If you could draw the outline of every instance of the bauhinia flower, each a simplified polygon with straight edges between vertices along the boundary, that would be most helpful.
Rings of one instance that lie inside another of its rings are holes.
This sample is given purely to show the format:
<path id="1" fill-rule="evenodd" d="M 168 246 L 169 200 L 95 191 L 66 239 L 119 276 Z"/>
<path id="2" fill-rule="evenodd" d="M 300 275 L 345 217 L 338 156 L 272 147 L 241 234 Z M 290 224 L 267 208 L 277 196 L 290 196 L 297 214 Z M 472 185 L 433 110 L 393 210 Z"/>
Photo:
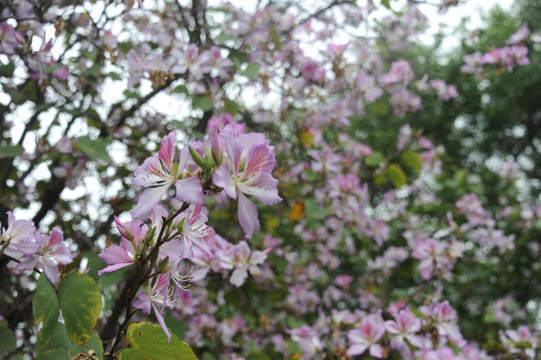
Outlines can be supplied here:
<path id="1" fill-rule="evenodd" d="M 347 336 L 351 345 L 347 350 L 346 354 L 350 356 L 361 355 L 367 348 L 372 357 L 381 358 L 383 357 L 383 348 L 377 342 L 384 334 L 386 330 L 385 324 L 380 314 L 373 314 L 366 316 L 358 328 L 347 331 Z"/>
<path id="2" fill-rule="evenodd" d="M 293 341 L 296 342 L 299 347 L 303 352 L 301 359 L 314 359 L 316 354 L 318 354 L 324 347 L 324 346 L 316 329 L 313 328 L 306 325 L 302 325 L 304 326 L 295 329 L 285 330 L 290 334 Z"/>
<path id="3" fill-rule="evenodd" d="M 13 272 L 18 273 L 26 271 L 31 271 L 35 269 L 41 269 L 52 284 L 56 285 L 60 282 L 60 278 L 58 270 L 58 265 L 66 265 L 72 262 L 73 255 L 63 242 L 63 234 L 61 230 L 55 227 L 49 235 L 43 234 L 35 234 L 35 243 L 38 250 L 31 254 L 26 253 L 19 259 L 19 263 L 11 262 L 8 265 Z"/>
<path id="4" fill-rule="evenodd" d="M 414 315 L 410 309 L 404 309 L 393 315 L 395 320 L 389 320 L 384 323 L 387 331 L 391 336 L 391 346 L 394 348 L 399 348 L 405 345 L 405 339 L 411 344 L 420 347 L 420 343 L 416 335 L 416 333 L 420 331 L 422 326 L 421 320 Z"/>
<path id="5" fill-rule="evenodd" d="M 192 205 L 186 210 L 173 219 L 172 226 L 179 228 L 180 233 L 173 239 L 165 243 L 160 249 L 160 258 L 169 257 L 169 261 L 174 260 L 179 261 L 183 259 L 192 259 L 195 257 L 194 252 L 194 245 L 201 250 L 210 258 L 214 257 L 210 247 L 207 244 L 204 239 L 207 236 L 212 232 L 212 228 L 206 225 L 207 217 L 202 211 L 202 203 L 196 205 Z M 156 217 L 153 212 L 154 219 Z"/>
<path id="6" fill-rule="evenodd" d="M 249 247 L 246 241 L 242 241 L 237 245 L 236 245 L 233 251 L 234 257 L 234 264 L 235 269 L 232 274 L 230 279 L 230 283 L 238 287 L 239 287 L 244 283 L 249 271 L 252 275 L 259 276 L 261 272 L 258 266 L 264 262 L 268 255 L 265 252 L 257 250 L 252 252 Z"/>
<path id="7" fill-rule="evenodd" d="M 166 191 L 173 185 L 175 185 L 176 193 L 176 199 L 183 202 L 203 203 L 204 199 L 202 187 L 199 178 L 191 173 L 187 167 L 189 155 L 189 151 L 187 147 L 180 151 L 179 161 L 175 163 L 175 146 L 176 134 L 173 130 L 162 142 L 158 157 L 151 157 L 146 159 L 144 163 L 135 170 L 135 177 L 133 181 L 135 185 L 147 187 L 140 196 L 136 207 L 131 210 L 130 214 L 134 218 L 144 220 L 149 213 L 161 200 Z"/>
<path id="8" fill-rule="evenodd" d="M 269 146 L 269 142 L 263 134 L 258 133 L 238 134 L 229 124 L 219 133 L 225 155 L 224 162 L 216 171 L 213 178 L 214 184 L 223 188 L 225 193 L 230 197 L 238 200 L 238 215 L 239 221 L 248 238 L 252 237 L 253 232 L 260 227 L 257 206 L 245 196 L 251 195 L 264 204 L 273 205 L 282 200 L 278 195 L 277 187 L 278 181 L 272 177 L 271 173 L 276 163 L 273 146 Z"/>
<path id="9" fill-rule="evenodd" d="M 109 272 L 115 271 L 119 269 L 133 264 L 137 261 L 137 257 L 141 255 L 140 252 L 148 232 L 148 227 L 138 220 L 126 223 L 122 223 L 119 219 L 115 217 L 116 225 L 121 234 L 120 245 L 113 245 L 105 248 L 104 253 L 97 255 L 110 266 L 98 271 L 98 275 Z"/>
<path id="10" fill-rule="evenodd" d="M 60 282 L 60 278 L 58 270 L 58 265 L 66 265 L 72 262 L 73 255 L 63 242 L 63 234 L 61 230 L 57 228 L 53 228 L 50 235 L 43 234 L 35 232 L 35 226 L 33 222 L 28 220 L 16 220 L 12 213 L 8 211 L 8 227 L 2 229 L 1 242 L 0 241 L 2 253 L 14 259 L 8 263 L 9 269 L 17 274 L 37 269 L 42 270 L 51 283 L 56 285 Z"/>
<path id="11" fill-rule="evenodd" d="M 7 214 L 8 218 L 8 228 L 2 228 L 2 232 L 0 244 L 4 254 L 17 259 L 25 254 L 32 254 L 39 246 L 33 241 L 35 230 L 35 226 L 33 222 L 29 220 L 16 220 L 12 212 L 8 210 Z"/>
<path id="12" fill-rule="evenodd" d="M 146 287 L 140 289 L 136 298 L 133 304 L 133 308 L 141 309 L 145 314 L 149 314 L 153 308 L 157 320 L 168 338 L 169 343 L 171 339 L 171 335 L 166 326 L 163 316 L 166 307 L 172 308 L 173 303 L 169 298 L 169 279 L 167 274 L 159 274 L 153 284 L 147 283 Z"/>

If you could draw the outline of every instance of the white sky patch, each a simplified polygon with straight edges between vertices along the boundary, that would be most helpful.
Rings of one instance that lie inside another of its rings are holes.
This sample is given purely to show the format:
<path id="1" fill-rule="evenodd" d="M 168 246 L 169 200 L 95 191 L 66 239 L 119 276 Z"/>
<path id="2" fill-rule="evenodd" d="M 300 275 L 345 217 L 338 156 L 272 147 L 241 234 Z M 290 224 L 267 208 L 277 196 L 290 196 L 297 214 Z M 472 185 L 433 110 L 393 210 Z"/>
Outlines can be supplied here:
<path id="1" fill-rule="evenodd" d="M 428 18 L 431 25 L 427 35 L 421 37 L 422 42 L 433 43 L 435 34 L 442 28 L 447 36 L 440 47 L 446 51 L 459 46 L 460 42 L 456 36 L 453 36 L 453 31 L 460 23 L 463 18 L 468 17 L 467 29 L 473 30 L 483 26 L 482 16 L 487 14 L 492 7 L 498 5 L 505 10 L 510 10 L 514 0 L 471 0 L 463 1 L 460 6 L 450 8 L 444 13 L 439 13 L 437 6 L 423 5 L 421 8 L 423 12 Z"/>

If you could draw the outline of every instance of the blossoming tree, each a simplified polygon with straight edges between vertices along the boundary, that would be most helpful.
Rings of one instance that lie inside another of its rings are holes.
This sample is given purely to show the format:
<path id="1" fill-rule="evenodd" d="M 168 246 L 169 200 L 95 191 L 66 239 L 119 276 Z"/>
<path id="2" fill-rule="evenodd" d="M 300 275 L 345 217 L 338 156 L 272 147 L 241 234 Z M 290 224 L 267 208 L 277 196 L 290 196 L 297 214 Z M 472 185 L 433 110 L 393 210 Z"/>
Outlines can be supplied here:
<path id="1" fill-rule="evenodd" d="M 449 168 L 445 151 L 428 132 L 407 123 L 408 118 L 432 116 L 428 109 L 461 100 L 459 81 L 476 83 L 534 65 L 529 56 L 538 50 L 539 36 L 524 23 L 514 26 L 500 43 L 466 54 L 460 61 L 461 78 L 452 83 L 423 70 L 421 58 L 413 50 L 430 26 L 424 9 L 435 4 L 396 1 L 258 2 L 248 5 L 202 1 L 65 1 L 1 0 L 0 31 L 0 158 L 1 220 L 0 281 L 0 351 L 5 358 L 70 359 L 337 359 L 360 358 L 419 359 L 539 359 L 539 335 L 536 329 L 540 297 L 536 288 L 530 295 L 515 291 L 511 264 L 526 263 L 520 277 L 527 280 L 539 267 L 540 206 L 522 188 L 536 185 L 512 158 L 492 159 L 492 184 L 483 184 L 465 168 Z M 437 11 L 444 12 L 459 2 L 442 0 Z M 488 201 L 492 187 L 498 189 L 498 202 Z"/>

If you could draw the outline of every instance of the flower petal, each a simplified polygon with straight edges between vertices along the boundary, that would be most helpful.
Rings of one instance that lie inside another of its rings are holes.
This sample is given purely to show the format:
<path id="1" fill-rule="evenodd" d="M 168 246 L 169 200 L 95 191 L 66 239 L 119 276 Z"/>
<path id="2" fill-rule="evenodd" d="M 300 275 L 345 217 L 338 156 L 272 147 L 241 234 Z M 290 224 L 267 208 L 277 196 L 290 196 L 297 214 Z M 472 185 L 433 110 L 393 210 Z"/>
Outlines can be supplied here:
<path id="1" fill-rule="evenodd" d="M 180 201 L 185 202 L 191 202 L 201 204 L 204 202 L 204 198 L 203 191 L 199 178 L 195 177 L 191 177 L 189 178 L 175 181 L 176 194 L 176 198 Z"/>
<path id="2" fill-rule="evenodd" d="M 171 337 L 171 335 L 167 328 L 162 315 L 152 303 L 152 308 L 154 309 L 154 313 L 161 327 L 165 334 L 168 338 L 168 343 L 170 343 L 172 335 Z"/>
<path id="3" fill-rule="evenodd" d="M 362 354 L 366 349 L 368 345 L 354 344 L 347 349 L 346 354 L 349 356 L 353 356 Z"/>
<path id="4" fill-rule="evenodd" d="M 238 194 L 238 216 L 239 222 L 241 226 L 245 232 L 247 238 L 251 238 L 254 231 L 260 228 L 258 217 L 258 210 L 256 205 L 251 201 L 243 194 L 240 191 Z"/>
<path id="5" fill-rule="evenodd" d="M 230 278 L 230 283 L 237 287 L 240 287 L 245 281 L 248 275 L 246 268 L 238 268 L 233 271 L 233 272 Z"/>
<path id="6" fill-rule="evenodd" d="M 221 165 L 215 172 L 213 178 L 213 182 L 215 185 L 223 188 L 225 193 L 231 198 L 236 199 L 236 193 L 235 184 L 232 178 L 229 168 L 226 164 Z"/>
<path id="7" fill-rule="evenodd" d="M 139 197 L 137 205 L 130 212 L 132 218 L 136 219 L 145 220 L 148 214 L 161 199 L 169 187 L 169 182 L 163 186 L 148 188 L 143 191 Z"/>
<path id="8" fill-rule="evenodd" d="M 175 149 L 176 133 L 173 129 L 166 138 L 164 138 L 161 144 L 159 153 L 158 158 L 162 160 L 167 169 L 171 171 L 173 166 L 171 165 L 174 159 L 175 153 Z"/>

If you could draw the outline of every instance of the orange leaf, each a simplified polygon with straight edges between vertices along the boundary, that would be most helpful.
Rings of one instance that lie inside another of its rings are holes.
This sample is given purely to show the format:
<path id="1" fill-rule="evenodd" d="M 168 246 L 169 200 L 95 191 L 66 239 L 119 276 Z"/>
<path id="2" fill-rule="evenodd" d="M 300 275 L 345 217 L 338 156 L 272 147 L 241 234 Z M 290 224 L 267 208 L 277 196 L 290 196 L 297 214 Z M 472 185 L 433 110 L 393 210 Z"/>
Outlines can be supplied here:
<path id="1" fill-rule="evenodd" d="M 299 220 L 303 218 L 305 215 L 305 207 L 303 202 L 299 202 L 294 204 L 290 207 L 291 211 L 289 217 L 290 222 L 294 222 Z"/>

